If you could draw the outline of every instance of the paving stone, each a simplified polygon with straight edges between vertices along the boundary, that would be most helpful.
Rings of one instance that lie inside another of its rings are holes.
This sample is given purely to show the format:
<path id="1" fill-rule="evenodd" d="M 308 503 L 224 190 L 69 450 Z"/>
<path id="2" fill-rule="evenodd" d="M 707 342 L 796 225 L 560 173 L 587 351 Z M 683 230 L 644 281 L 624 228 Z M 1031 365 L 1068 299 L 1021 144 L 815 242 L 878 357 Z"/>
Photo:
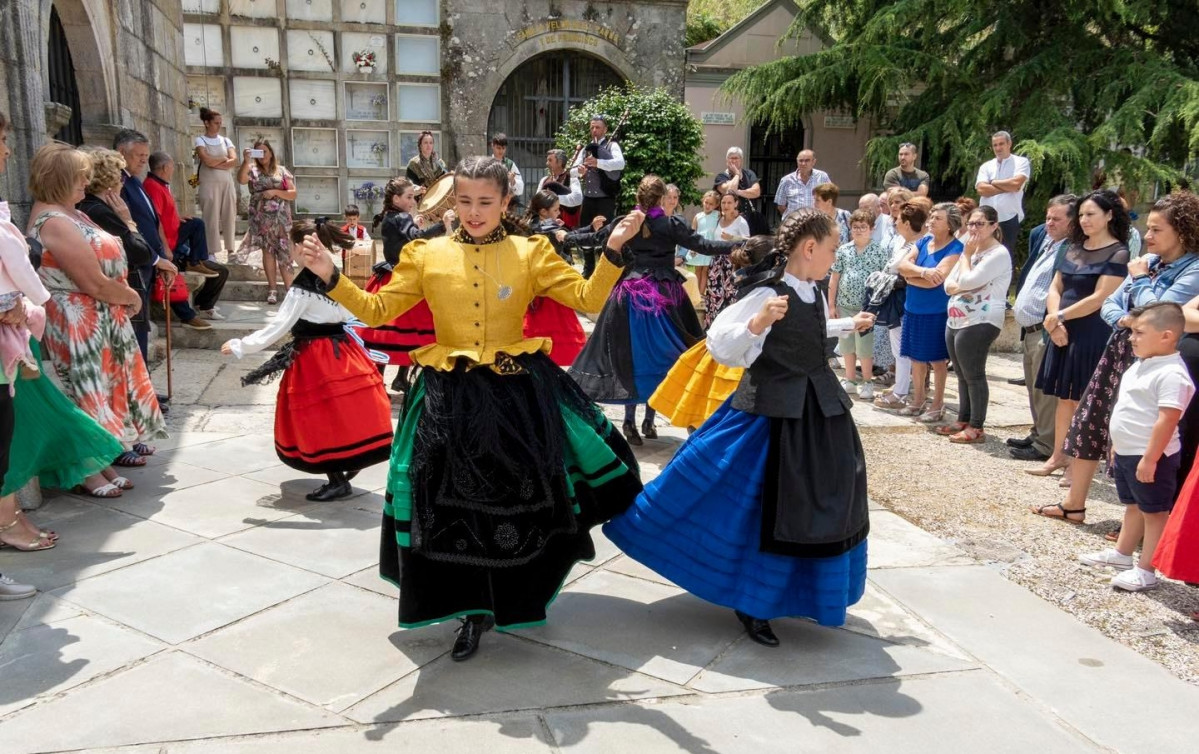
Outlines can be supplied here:
<path id="1" fill-rule="evenodd" d="M 187 651 L 218 665 L 312 703 L 334 710 L 344 710 L 446 652 L 444 639 L 429 632 L 398 631 L 396 601 L 340 583 L 333 583 L 253 616 L 188 645 Z"/>
<path id="2" fill-rule="evenodd" d="M 180 490 L 163 493 L 139 487 L 118 497 L 97 503 L 207 538 L 215 538 L 254 527 L 265 521 L 272 521 L 294 515 L 296 511 L 308 505 L 307 501 L 281 498 L 275 487 L 242 477 L 233 476 L 206 483 L 188 486 Z"/>
<path id="3" fill-rule="evenodd" d="M 871 529 L 868 544 L 868 568 L 873 569 L 943 565 L 971 565 L 976 562 L 961 549 L 929 533 L 892 512 L 884 511 L 871 511 L 870 516 Z"/>
<path id="4" fill-rule="evenodd" d="M 89 751 L 93 754 L 355 754 L 381 752 L 442 752 L 449 754 L 460 752 L 485 752 L 489 754 L 534 754 L 556 752 L 538 718 L 532 715 L 505 715 L 502 720 L 414 721 L 402 724 L 376 725 L 353 729 L 317 730 L 286 734 L 271 734 L 206 741 L 196 741 Z"/>
<path id="5" fill-rule="evenodd" d="M 115 670 L 163 649 L 164 644 L 90 616 L 79 615 L 50 625 L 41 624 L 15 632 L 0 647 L 0 671 L 4 679 L 0 686 L 0 716 L 35 703 L 39 697 L 49 696 Z"/>
<path id="6" fill-rule="evenodd" d="M 273 436 L 269 434 L 244 434 L 223 440 L 206 443 L 202 448 L 173 450 L 160 454 L 166 457 L 178 458 L 190 464 L 232 475 L 246 474 L 273 466 L 279 463 L 274 448 Z"/>
<path id="7" fill-rule="evenodd" d="M 343 500 L 330 503 L 309 504 L 303 513 L 279 520 L 259 521 L 256 527 L 222 538 L 223 544 L 334 578 L 342 578 L 377 563 L 379 558 L 379 516 L 354 509 L 341 507 Z"/>
<path id="8" fill-rule="evenodd" d="M 847 619 L 843 629 L 897 643 L 920 647 L 965 661 L 974 661 L 967 653 L 905 608 L 873 584 L 869 579 L 862 600 L 848 608 Z"/>
<path id="9" fill-rule="evenodd" d="M 37 519 L 40 526 L 58 531 L 62 536 L 54 550 L 36 553 L 18 553 L 8 548 L 0 551 L 0 573 L 10 574 L 45 591 L 114 570 L 192 545 L 202 540 L 188 533 L 69 497 L 62 497 L 39 510 Z"/>
<path id="10" fill-rule="evenodd" d="M 628 576 L 645 580 L 668 586 L 675 586 L 670 581 L 646 566 L 626 555 L 622 555 L 609 561 L 603 565 L 604 570 L 622 574 Z"/>
<path id="11" fill-rule="evenodd" d="M 189 449 L 177 455 L 173 454 L 159 458 L 158 454 L 150 457 L 150 461 L 145 467 L 120 469 L 120 473 L 135 485 L 134 490 L 126 491 L 118 498 L 108 498 L 102 499 L 79 495 L 90 502 L 120 509 L 120 503 L 138 499 L 155 498 L 174 491 L 212 482 L 229 477 L 225 472 L 205 468 L 188 463 L 184 459 L 190 453 L 202 452 L 202 445 Z"/>
<path id="12" fill-rule="evenodd" d="M 433 717 L 452 717 L 668 696 L 684 693 L 682 689 L 653 678 L 511 636 L 489 632 L 483 637 L 478 654 L 465 663 L 455 663 L 445 655 L 343 713 L 361 723 L 390 722 Z M 414 630 L 427 633 L 447 650 L 452 646 L 454 633 L 451 625 L 438 625 Z"/>
<path id="13" fill-rule="evenodd" d="M 775 691 L 767 694 L 702 700 L 667 700 L 564 711 L 549 710 L 544 715 L 560 750 L 574 754 L 609 754 L 613 752 L 688 752 L 696 754 L 854 754 L 869 752 L 892 754 L 1006 754 L 1025 751 L 1041 754 L 1073 754 L 1100 750 L 1064 730 L 1035 707 L 999 684 L 985 672 L 976 672 L 937 677 L 844 686 L 811 691 Z"/>
<path id="14" fill-rule="evenodd" d="M 744 637 L 704 670 L 689 686 L 709 693 L 848 682 L 928 673 L 967 670 L 978 665 L 912 646 L 892 643 L 836 628 L 823 627 L 807 621 L 795 619 L 781 619 L 770 622 L 781 643 L 780 648 L 765 648 Z"/>
<path id="15" fill-rule="evenodd" d="M 200 545 L 64 588 L 54 594 L 84 608 L 173 644 L 181 642 L 220 627 L 326 583 L 323 577 L 214 543 Z"/>
<path id="16" fill-rule="evenodd" d="M 378 564 L 375 564 L 347 577 L 340 579 L 341 582 L 371 591 L 393 599 L 398 599 L 398 588 L 380 577 Z"/>
<path id="17" fill-rule="evenodd" d="M 1179 722 L 1193 719 L 1199 707 L 1199 689 L 1173 676 L 1156 663 L 1116 643 L 985 566 L 953 568 L 892 569 L 875 572 L 871 578 L 894 599 L 921 616 L 958 645 L 1026 693 L 1052 707 L 1056 714 L 1103 746 L 1119 751 L 1180 752 L 1194 748 L 1196 726 Z M 1154 688 L 1152 704 L 1136 704 L 1135 724 L 1121 711 L 1129 709 L 1130 694 L 1139 694 Z"/>
<path id="18" fill-rule="evenodd" d="M 311 474 L 295 470 L 283 464 L 277 464 L 267 468 L 243 475 L 247 479 L 263 483 L 276 488 L 276 492 L 284 497 L 303 500 L 306 495 L 328 481 L 324 474 Z M 357 484 L 355 479 L 354 496 L 366 494 L 369 488 Z M 349 499 L 343 499 L 326 505 L 346 505 Z"/>
<path id="19" fill-rule="evenodd" d="M 24 711 L 0 723 L 0 752 L 52 751 L 135 744 L 335 726 L 344 723 L 340 718 L 284 697 L 213 668 L 196 659 L 170 651 L 139 666 L 111 676 Z"/>
<path id="20" fill-rule="evenodd" d="M 243 386 L 240 380 L 272 356 L 274 352 L 262 352 L 251 354 L 240 360 L 230 356 L 211 380 L 199 398 L 200 403 L 208 405 L 235 406 L 275 406 L 278 390 L 278 382 Z M 214 335 L 206 335 L 206 339 L 218 342 L 237 337 L 243 337 L 259 327 L 264 326 L 265 322 L 251 324 L 250 328 L 241 323 L 223 323 L 222 329 L 229 331 Z"/>
<path id="21" fill-rule="evenodd" d="M 211 432 L 189 429 L 178 431 L 172 429 L 169 438 L 157 440 L 153 443 L 159 452 L 183 448 L 192 448 L 199 452 L 203 452 L 197 447 L 207 443 L 232 438 L 238 435 L 222 432 Z M 157 455 L 149 457 L 153 460 Z M 172 411 L 171 416 L 176 412 Z"/>
<path id="22" fill-rule="evenodd" d="M 744 633 L 731 611 L 704 602 L 676 588 L 601 570 L 593 573 L 566 588 L 551 608 L 550 621 L 546 626 L 520 631 L 522 636 L 605 662 L 641 672 L 681 685 L 686 683 Z"/>

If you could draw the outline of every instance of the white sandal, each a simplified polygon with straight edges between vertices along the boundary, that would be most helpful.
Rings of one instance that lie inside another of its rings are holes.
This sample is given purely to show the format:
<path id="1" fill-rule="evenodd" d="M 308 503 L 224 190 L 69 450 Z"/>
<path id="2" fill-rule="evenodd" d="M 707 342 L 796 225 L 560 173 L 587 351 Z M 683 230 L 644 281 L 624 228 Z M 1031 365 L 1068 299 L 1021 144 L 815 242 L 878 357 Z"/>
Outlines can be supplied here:
<path id="1" fill-rule="evenodd" d="M 271 289 L 268 294 L 266 301 L 267 305 L 273 305 L 277 304 L 277 292 L 275 289 Z"/>

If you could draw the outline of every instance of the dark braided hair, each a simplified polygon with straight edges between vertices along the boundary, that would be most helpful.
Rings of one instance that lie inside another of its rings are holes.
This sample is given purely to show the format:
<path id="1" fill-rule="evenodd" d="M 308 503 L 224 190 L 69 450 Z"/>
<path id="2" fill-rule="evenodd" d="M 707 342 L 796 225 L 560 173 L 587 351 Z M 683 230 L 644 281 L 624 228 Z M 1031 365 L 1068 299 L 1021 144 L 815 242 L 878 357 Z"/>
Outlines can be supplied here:
<path id="1" fill-rule="evenodd" d="M 414 187 L 413 183 L 405 177 L 398 177 L 390 179 L 385 188 L 383 206 L 381 212 L 374 216 L 372 226 L 373 233 L 378 227 L 385 217 L 389 214 L 402 211 L 394 207 L 393 198 L 402 195 L 408 190 Z"/>
<path id="2" fill-rule="evenodd" d="M 320 217 L 315 220 L 298 220 L 293 222 L 290 232 L 291 241 L 296 244 L 302 243 L 305 237 L 315 234 L 322 244 L 331 251 L 335 246 L 342 249 L 349 249 L 353 247 L 355 239 L 335 224 L 327 221 L 326 217 Z"/>
<path id="3" fill-rule="evenodd" d="M 454 171 L 454 180 L 456 185 L 457 179 L 490 180 L 500 189 L 502 197 L 508 197 L 510 189 L 508 171 L 503 163 L 490 156 L 469 156 L 460 161 Z"/>
<path id="4" fill-rule="evenodd" d="M 1199 196 L 1189 191 L 1178 190 L 1158 200 L 1153 206 L 1151 212 L 1159 214 L 1165 221 L 1179 236 L 1184 254 L 1199 252 Z"/>
<path id="5" fill-rule="evenodd" d="M 839 229 L 834 219 L 814 208 L 803 208 L 790 213 L 779 228 L 774 239 L 773 248 L 757 263 L 742 270 L 739 274 L 743 276 L 737 285 L 740 292 L 765 284 L 772 284 L 781 279 L 790 254 L 795 251 L 803 240 L 811 239 L 818 242 L 830 236 L 839 234 Z"/>

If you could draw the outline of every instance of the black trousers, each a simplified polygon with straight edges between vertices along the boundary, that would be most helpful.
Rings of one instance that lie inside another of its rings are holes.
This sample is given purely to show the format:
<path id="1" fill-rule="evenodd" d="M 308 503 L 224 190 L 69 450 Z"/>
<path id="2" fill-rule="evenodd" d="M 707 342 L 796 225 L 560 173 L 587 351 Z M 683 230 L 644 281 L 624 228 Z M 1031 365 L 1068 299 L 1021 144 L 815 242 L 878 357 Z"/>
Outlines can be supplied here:
<path id="1" fill-rule="evenodd" d="M 194 264 L 208 260 L 208 254 L 205 225 L 203 219 L 197 217 L 188 219 L 180 224 L 174 255 L 175 264 L 181 268 L 188 263 Z"/>
<path id="2" fill-rule="evenodd" d="M 201 310 L 208 310 L 214 307 L 229 277 L 229 271 L 226 266 L 211 259 L 204 259 L 204 266 L 219 273 L 217 277 L 206 277 L 203 285 L 194 295 L 195 308 Z"/>
<path id="3" fill-rule="evenodd" d="M 585 228 L 598 216 L 603 216 L 610 222 L 615 214 L 616 204 L 616 197 L 585 197 L 582 201 L 579 227 Z M 584 262 L 582 273 L 585 278 L 589 278 L 593 273 L 596 265 L 597 251 L 594 247 L 582 247 Z"/>
<path id="4" fill-rule="evenodd" d="M 1002 235 L 1003 242 L 1014 262 L 1020 237 L 1020 220 L 1016 217 L 1012 217 L 999 223 L 999 227 Z"/>
<path id="5" fill-rule="evenodd" d="M 987 323 L 981 323 L 959 329 L 947 328 L 945 337 L 950 359 L 958 376 L 959 404 L 958 421 L 967 423 L 975 429 L 983 429 L 989 402 L 989 387 L 986 376 L 986 363 L 990 347 L 1000 334 L 1000 327 Z"/>

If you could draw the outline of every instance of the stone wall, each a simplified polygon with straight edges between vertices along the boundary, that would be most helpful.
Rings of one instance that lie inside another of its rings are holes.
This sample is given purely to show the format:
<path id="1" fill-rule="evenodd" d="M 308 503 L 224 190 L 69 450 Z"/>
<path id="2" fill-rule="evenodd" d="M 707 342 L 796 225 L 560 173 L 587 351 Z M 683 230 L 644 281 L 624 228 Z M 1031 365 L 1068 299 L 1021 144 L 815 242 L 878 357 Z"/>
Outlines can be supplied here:
<path id="1" fill-rule="evenodd" d="M 593 2 L 585 0 L 444 0 L 445 16 L 443 27 L 443 86 L 448 128 L 460 154 L 486 153 L 487 124 L 491 103 L 507 78 L 521 64 L 542 53 L 559 50 L 576 50 L 601 58 L 630 82 L 653 87 L 665 87 L 682 101 L 684 82 L 684 35 L 687 0 L 639 0 L 635 2 Z"/>

